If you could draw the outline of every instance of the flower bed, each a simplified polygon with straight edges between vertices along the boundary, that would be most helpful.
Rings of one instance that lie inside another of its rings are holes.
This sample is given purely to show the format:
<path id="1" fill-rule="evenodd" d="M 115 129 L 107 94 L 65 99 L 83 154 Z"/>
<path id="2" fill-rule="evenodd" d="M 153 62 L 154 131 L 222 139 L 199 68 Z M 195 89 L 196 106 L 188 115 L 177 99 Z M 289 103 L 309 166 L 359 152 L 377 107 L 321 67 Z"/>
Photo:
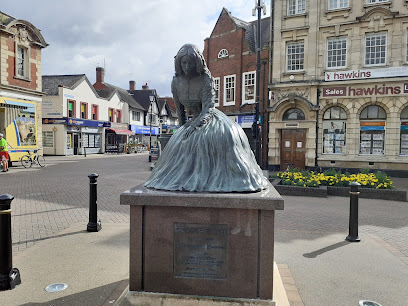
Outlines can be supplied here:
<path id="1" fill-rule="evenodd" d="M 286 185 L 304 187 L 334 186 L 337 187 L 348 187 L 351 182 L 357 182 L 361 184 L 361 188 L 384 189 L 394 189 L 393 183 L 389 177 L 383 172 L 379 171 L 375 173 L 370 173 L 364 170 L 360 173 L 356 174 L 343 174 L 340 172 L 333 170 L 326 171 L 323 173 L 319 173 L 311 171 L 298 171 L 295 169 L 285 172 L 279 172 L 272 177 L 281 179 L 281 185 Z"/>

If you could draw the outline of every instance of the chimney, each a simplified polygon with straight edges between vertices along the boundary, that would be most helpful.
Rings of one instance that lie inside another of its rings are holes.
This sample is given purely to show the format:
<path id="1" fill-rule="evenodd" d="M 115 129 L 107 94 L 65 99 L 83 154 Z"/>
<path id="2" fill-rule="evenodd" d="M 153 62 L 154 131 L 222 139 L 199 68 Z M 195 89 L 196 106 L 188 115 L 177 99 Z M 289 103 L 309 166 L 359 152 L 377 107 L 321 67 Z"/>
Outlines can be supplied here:
<path id="1" fill-rule="evenodd" d="M 144 90 L 148 90 L 149 88 L 147 84 L 146 82 L 146 84 L 142 86 L 143 91 Z"/>
<path id="2" fill-rule="evenodd" d="M 135 91 L 135 81 L 131 81 L 133 80 L 129 81 L 129 90 L 133 91 L 134 89 Z"/>
<path id="3" fill-rule="evenodd" d="M 97 67 L 96 70 L 96 82 L 99 83 L 103 83 L 104 81 L 104 68 L 101 67 Z"/>

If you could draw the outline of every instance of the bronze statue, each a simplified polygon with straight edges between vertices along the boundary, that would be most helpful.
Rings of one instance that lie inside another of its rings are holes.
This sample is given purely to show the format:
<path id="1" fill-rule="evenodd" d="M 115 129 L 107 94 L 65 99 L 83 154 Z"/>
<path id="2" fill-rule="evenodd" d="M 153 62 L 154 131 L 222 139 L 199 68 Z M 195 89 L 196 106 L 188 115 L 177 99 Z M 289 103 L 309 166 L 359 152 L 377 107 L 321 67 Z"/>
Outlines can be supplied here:
<path id="1" fill-rule="evenodd" d="M 196 46 L 187 43 L 178 52 L 175 58 L 175 73 L 171 87 L 181 128 L 170 138 L 145 186 L 151 188 L 169 190 L 208 192 L 254 192 L 267 188 L 268 183 L 256 161 L 244 132 L 240 126 L 231 120 L 222 112 L 214 108 L 214 101 L 215 95 L 213 79 L 202 54 Z M 187 122 L 185 108 L 189 109 L 194 118 Z"/>

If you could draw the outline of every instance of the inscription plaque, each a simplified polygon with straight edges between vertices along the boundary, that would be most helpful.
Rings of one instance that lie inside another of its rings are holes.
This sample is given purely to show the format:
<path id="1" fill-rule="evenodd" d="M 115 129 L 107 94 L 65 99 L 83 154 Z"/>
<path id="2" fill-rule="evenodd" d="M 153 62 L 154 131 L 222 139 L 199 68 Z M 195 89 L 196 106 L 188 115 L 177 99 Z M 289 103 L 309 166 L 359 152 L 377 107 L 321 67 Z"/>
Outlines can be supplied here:
<path id="1" fill-rule="evenodd" d="M 196 224 L 174 223 L 174 256 L 173 273 L 174 277 L 187 278 L 214 279 L 227 279 L 227 256 L 228 228 L 226 224 Z"/>

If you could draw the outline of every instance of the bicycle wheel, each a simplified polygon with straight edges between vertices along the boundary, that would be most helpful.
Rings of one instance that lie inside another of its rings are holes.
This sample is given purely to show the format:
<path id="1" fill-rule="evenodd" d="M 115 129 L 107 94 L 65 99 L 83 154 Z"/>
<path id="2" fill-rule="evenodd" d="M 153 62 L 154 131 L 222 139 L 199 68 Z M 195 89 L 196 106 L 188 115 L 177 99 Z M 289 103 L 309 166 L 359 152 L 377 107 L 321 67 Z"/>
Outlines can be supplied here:
<path id="1" fill-rule="evenodd" d="M 23 156 L 21 159 L 21 163 L 24 168 L 27 168 L 32 166 L 32 161 L 30 157 L 28 156 Z"/>
<path id="2" fill-rule="evenodd" d="M 40 155 L 38 155 L 37 158 L 37 164 L 38 162 L 39 166 L 44 167 L 45 165 L 45 160 L 44 156 Z"/>

